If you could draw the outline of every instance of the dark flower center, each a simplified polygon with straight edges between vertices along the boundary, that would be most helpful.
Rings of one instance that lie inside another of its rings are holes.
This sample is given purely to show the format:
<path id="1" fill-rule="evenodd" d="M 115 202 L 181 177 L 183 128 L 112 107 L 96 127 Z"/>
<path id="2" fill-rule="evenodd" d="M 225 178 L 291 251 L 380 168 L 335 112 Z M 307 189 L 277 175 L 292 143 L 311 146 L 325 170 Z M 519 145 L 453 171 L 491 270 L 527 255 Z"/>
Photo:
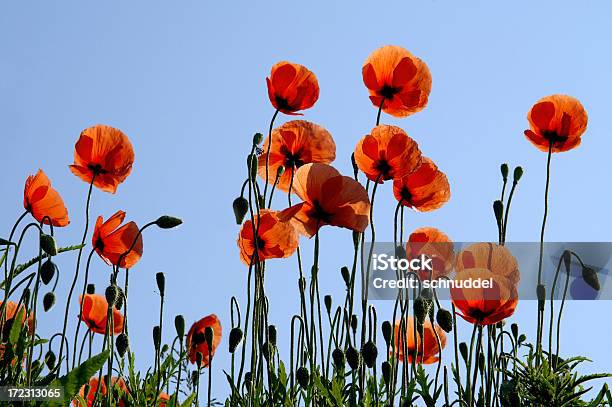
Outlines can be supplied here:
<path id="1" fill-rule="evenodd" d="M 256 240 L 257 249 L 262 250 L 265 248 L 265 241 L 260 237 L 259 236 Z"/>
<path id="2" fill-rule="evenodd" d="M 193 335 L 192 340 L 192 348 L 194 348 L 201 344 L 206 342 L 206 340 L 205 336 L 203 332 L 197 332 Z"/>
<path id="3" fill-rule="evenodd" d="M 104 241 L 100 238 L 98 238 L 95 242 L 95 248 L 101 251 L 103 251 L 105 246 L 104 243 Z"/>
<path id="4" fill-rule="evenodd" d="M 407 189 L 409 188 L 404 186 L 401 191 L 401 193 L 402 201 L 405 202 L 410 203 L 412 200 L 412 195 L 409 189 Z"/>
<path id="5" fill-rule="evenodd" d="M 543 137 L 554 145 L 563 144 L 568 138 L 568 136 L 559 134 L 555 131 L 546 131 L 542 133 Z"/>
<path id="6" fill-rule="evenodd" d="M 317 200 L 315 200 L 312 205 L 313 205 L 313 212 L 312 216 L 320 222 L 318 223 L 324 224 L 328 224 L 331 222 L 333 215 L 325 211 Z"/>
<path id="7" fill-rule="evenodd" d="M 389 174 L 392 169 L 391 165 L 385 159 L 382 159 L 378 160 L 375 166 L 375 169 L 382 175 L 384 179 L 389 179 L 391 178 Z"/>
<path id="8" fill-rule="evenodd" d="M 295 153 L 292 153 L 288 151 L 286 152 L 285 153 L 285 167 L 289 169 L 297 168 L 301 167 L 304 163 L 301 158 L 301 152 L 299 151 Z"/>
<path id="9" fill-rule="evenodd" d="M 279 96 L 276 96 L 275 99 L 278 110 L 287 110 L 289 111 L 294 110 L 286 99 Z"/>
<path id="10" fill-rule="evenodd" d="M 101 164 L 88 164 L 88 169 L 92 171 L 95 175 L 104 174 L 108 172 L 103 168 Z"/>
<path id="11" fill-rule="evenodd" d="M 400 91 L 400 88 L 396 88 L 388 85 L 385 85 L 379 92 L 380 95 L 389 100 L 394 98 L 393 97 Z"/>

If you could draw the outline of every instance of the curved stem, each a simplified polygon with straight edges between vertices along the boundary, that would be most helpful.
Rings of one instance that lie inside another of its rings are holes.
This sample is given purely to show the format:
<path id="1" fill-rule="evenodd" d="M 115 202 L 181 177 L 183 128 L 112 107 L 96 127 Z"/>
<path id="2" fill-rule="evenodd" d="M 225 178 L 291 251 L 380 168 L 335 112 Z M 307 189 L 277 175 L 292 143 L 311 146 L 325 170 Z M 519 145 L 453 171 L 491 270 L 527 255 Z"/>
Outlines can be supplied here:
<path id="1" fill-rule="evenodd" d="M 263 197 L 265 203 L 265 199 L 267 194 L 267 190 L 269 179 L 269 156 L 271 149 L 272 139 L 271 141 L 273 125 L 276 118 L 279 112 L 278 108 L 273 115 L 269 125 L 268 138 L 268 144 L 266 153 L 265 168 L 265 181 Z"/>

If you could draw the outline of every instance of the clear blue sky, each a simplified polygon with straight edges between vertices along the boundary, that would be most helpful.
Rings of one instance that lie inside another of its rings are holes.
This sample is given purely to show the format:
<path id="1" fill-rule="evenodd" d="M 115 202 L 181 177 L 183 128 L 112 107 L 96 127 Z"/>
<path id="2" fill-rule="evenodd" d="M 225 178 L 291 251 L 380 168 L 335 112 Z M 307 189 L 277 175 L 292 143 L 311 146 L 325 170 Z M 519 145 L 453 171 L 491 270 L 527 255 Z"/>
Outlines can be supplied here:
<path id="1" fill-rule="evenodd" d="M 236 295 L 244 306 L 246 270 L 239 260 L 235 241 L 238 233 L 230 206 L 243 180 L 245 158 L 253 132 L 264 131 L 273 112 L 266 95 L 265 80 L 273 63 L 285 59 L 307 65 L 318 77 L 321 89 L 319 102 L 303 118 L 322 124 L 332 133 L 338 146 L 336 168 L 350 173 L 350 155 L 358 139 L 372 128 L 376 114 L 361 80 L 361 65 L 370 52 L 383 44 L 402 45 L 427 62 L 434 80 L 428 109 L 399 122 L 383 115 L 383 122 L 401 125 L 449 176 L 453 197 L 443 209 L 429 214 L 409 214 L 408 229 L 424 225 L 437 226 L 457 241 L 493 240 L 497 236 L 490 204 L 499 194 L 499 163 L 524 166 L 525 172 L 512 209 L 507 239 L 517 241 L 537 241 L 543 208 L 542 197 L 546 156 L 523 139 L 527 111 L 538 98 L 553 93 L 566 93 L 580 98 L 589 114 L 589 125 L 580 149 L 553 156 L 548 241 L 610 241 L 609 210 L 610 95 L 612 91 L 610 44 L 612 8 L 606 2 L 518 1 L 511 5 L 484 1 L 455 2 L 432 0 L 419 2 L 398 1 L 377 5 L 371 2 L 221 2 L 187 1 L 164 4 L 157 2 L 15 2 L 0 5 L 0 120 L 2 124 L 0 226 L 4 236 L 20 212 L 25 177 L 42 167 L 66 200 L 72 221 L 71 228 L 56 232 L 60 244 L 77 243 L 84 223 L 83 209 L 87 185 L 69 173 L 74 143 L 81 129 L 100 122 L 121 128 L 133 141 L 136 157 L 133 173 L 114 196 L 95 190 L 91 214 L 109 216 L 120 208 L 140 224 L 167 213 L 183 217 L 185 225 L 173 231 L 150 230 L 144 237 L 145 256 L 131 274 L 130 323 L 131 340 L 141 366 L 152 360 L 151 328 L 156 322 L 155 272 L 162 270 L 167 274 L 166 341 L 171 339 L 173 315 L 183 313 L 189 324 L 206 314 L 218 313 L 226 330 L 214 369 L 217 397 L 228 391 L 221 369 L 228 369 L 229 297 Z M 612 357 L 606 347 L 612 331 L 609 319 L 612 303 L 569 303 L 563 329 L 562 353 L 583 355 L 594 359 L 588 370 L 603 370 L 612 366 Z M 279 326 L 280 347 L 288 349 L 289 317 L 299 310 L 296 283 L 295 259 L 270 263 L 266 282 L 271 305 L 271 321 Z M 327 229 L 322 235 L 322 291 L 340 297 L 343 288 L 338 269 L 350 261 L 350 232 Z M 63 312 L 62 295 L 71 277 L 74 255 L 61 259 L 62 279 L 57 306 L 39 321 L 42 333 L 55 332 Z M 379 236 L 391 239 L 393 201 L 389 184 L 382 187 L 375 214 Z M 533 333 L 535 303 L 524 302 L 513 319 Z M 100 291 L 105 285 L 108 271 L 96 257 L 91 274 Z M 389 318 L 389 304 L 380 302 L 379 315 Z"/>

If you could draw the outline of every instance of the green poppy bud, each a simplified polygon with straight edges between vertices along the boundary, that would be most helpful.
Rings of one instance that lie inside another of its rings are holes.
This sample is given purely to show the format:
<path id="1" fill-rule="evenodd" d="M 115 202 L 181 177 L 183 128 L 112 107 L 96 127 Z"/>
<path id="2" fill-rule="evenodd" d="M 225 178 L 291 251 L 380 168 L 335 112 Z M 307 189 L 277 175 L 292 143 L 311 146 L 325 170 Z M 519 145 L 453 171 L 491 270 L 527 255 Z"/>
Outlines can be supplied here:
<path id="1" fill-rule="evenodd" d="M 582 276 L 585 282 L 596 291 L 600 291 L 600 286 L 597 274 L 593 268 L 586 266 L 585 265 L 582 269 Z"/>
<path id="2" fill-rule="evenodd" d="M 252 141 L 255 146 L 260 145 L 263 140 L 264 137 L 262 133 L 258 132 L 254 134 Z"/>
<path id="3" fill-rule="evenodd" d="M 240 327 L 235 327 L 230 331 L 229 338 L 229 352 L 233 354 L 242 341 L 243 336 L 243 332 Z"/>
<path id="4" fill-rule="evenodd" d="M 503 163 L 502 165 L 501 163 L 500 169 L 504 183 L 506 181 L 509 173 L 509 167 L 507 163 Z"/>
<path id="5" fill-rule="evenodd" d="M 499 200 L 495 200 L 493 203 L 493 208 L 495 217 L 498 227 L 501 227 L 502 223 L 503 215 L 503 202 Z"/>
<path id="6" fill-rule="evenodd" d="M 163 215 L 158 218 L 155 222 L 155 224 L 159 227 L 163 229 L 170 229 L 178 226 L 182 224 L 182 220 L 176 217 L 165 215 Z"/>
<path id="7" fill-rule="evenodd" d="M 161 330 L 159 326 L 154 326 L 153 329 L 153 340 L 154 346 L 156 350 L 160 350 L 159 349 L 161 345 Z"/>
<path id="8" fill-rule="evenodd" d="M 119 356 L 123 358 L 129 346 L 129 340 L 128 336 L 124 333 L 122 333 L 117 336 L 115 344 L 116 344 L 116 348 L 119 355 Z"/>
<path id="9" fill-rule="evenodd" d="M 350 288 L 350 284 L 351 280 L 350 272 L 348 268 L 349 267 L 343 266 L 341 269 L 341 274 L 347 288 Z"/>
<path id="10" fill-rule="evenodd" d="M 344 370 L 345 364 L 345 357 L 344 353 L 341 349 L 337 348 L 332 352 L 332 357 L 333 363 L 336 369 L 340 371 Z"/>
<path id="11" fill-rule="evenodd" d="M 513 176 L 514 178 L 514 183 L 518 183 L 521 178 L 523 174 L 523 170 L 522 167 L 518 166 L 516 167 L 515 167 Z"/>
<path id="12" fill-rule="evenodd" d="M 325 295 L 324 300 L 325 307 L 327 311 L 328 315 L 331 311 L 332 303 L 332 299 L 331 295 Z"/>
<path id="13" fill-rule="evenodd" d="M 384 340 L 385 340 L 387 346 L 391 345 L 390 344 L 393 328 L 390 322 L 391 321 L 384 321 L 381 328 Z"/>
<path id="14" fill-rule="evenodd" d="M 459 345 L 459 350 L 462 357 L 465 363 L 467 364 L 468 358 L 468 348 L 466 343 L 465 342 L 461 342 Z"/>
<path id="15" fill-rule="evenodd" d="M 518 339 L 519 332 L 519 328 L 517 324 L 516 323 L 512 323 L 511 326 L 511 331 L 513 336 L 516 342 L 517 337 Z"/>
<path id="16" fill-rule="evenodd" d="M 441 308 L 439 308 L 436 314 L 436 321 L 441 328 L 446 332 L 448 333 L 452 331 L 453 325 L 453 320 L 452 313 L 445 309 Z"/>
<path id="17" fill-rule="evenodd" d="M 276 346 L 277 340 L 277 330 L 275 326 L 276 325 L 270 325 L 268 328 L 268 338 L 270 342 L 273 346 Z"/>
<path id="18" fill-rule="evenodd" d="M 160 296 L 163 297 L 165 293 L 165 277 L 163 272 L 160 272 L 156 273 L 156 280 L 157 286 L 159 290 Z"/>
<path id="19" fill-rule="evenodd" d="M 204 332 L 205 338 L 209 351 L 212 350 L 212 346 L 214 334 L 213 328 L 209 326 L 206 326 Z"/>
<path id="20" fill-rule="evenodd" d="M 391 377 L 391 366 L 389 362 L 388 361 L 384 361 L 381 366 L 382 374 L 383 375 L 383 379 L 386 385 L 389 385 L 391 381 L 390 379 Z"/>
<path id="21" fill-rule="evenodd" d="M 351 346 L 350 345 L 346 351 L 346 359 L 351 369 L 354 370 L 358 369 L 360 364 L 360 355 L 358 351 L 353 347 Z"/>
<path id="22" fill-rule="evenodd" d="M 364 345 L 362 349 L 362 353 L 364 362 L 368 368 L 372 368 L 375 364 L 378 353 L 376 345 L 371 341 L 367 341 Z"/>
<path id="23" fill-rule="evenodd" d="M 46 234 L 41 234 L 40 237 L 40 246 L 42 250 L 50 256 L 54 256 L 58 253 L 55 239 L 51 236 Z"/>
<path id="24" fill-rule="evenodd" d="M 44 361 L 48 369 L 51 370 L 55 367 L 56 359 L 57 361 L 56 356 L 53 351 L 49 350 L 45 355 Z"/>
<path id="25" fill-rule="evenodd" d="M 241 196 L 233 200 L 233 209 L 237 225 L 241 225 L 248 211 L 249 203 L 247 199 Z"/>
<path id="26" fill-rule="evenodd" d="M 40 274 L 41 280 L 43 284 L 48 285 L 53 278 L 57 270 L 57 266 L 54 263 L 49 257 L 41 266 Z"/>
<path id="27" fill-rule="evenodd" d="M 304 389 L 306 389 L 308 385 L 310 378 L 309 372 L 307 368 L 302 366 L 296 371 L 296 378 L 299 385 Z"/>
<path id="28" fill-rule="evenodd" d="M 43 307 L 45 312 L 49 311 L 53 306 L 55 303 L 55 295 L 53 292 L 49 292 L 44 295 L 43 300 Z"/>
<path id="29" fill-rule="evenodd" d="M 175 326 L 176 332 L 178 337 L 182 340 L 185 330 L 185 321 L 183 316 L 182 315 L 179 315 L 175 316 Z"/>
<path id="30" fill-rule="evenodd" d="M 108 286 L 105 291 L 105 297 L 110 307 L 115 306 L 118 295 L 118 291 L 117 288 L 118 287 L 113 284 L 109 286 Z"/>

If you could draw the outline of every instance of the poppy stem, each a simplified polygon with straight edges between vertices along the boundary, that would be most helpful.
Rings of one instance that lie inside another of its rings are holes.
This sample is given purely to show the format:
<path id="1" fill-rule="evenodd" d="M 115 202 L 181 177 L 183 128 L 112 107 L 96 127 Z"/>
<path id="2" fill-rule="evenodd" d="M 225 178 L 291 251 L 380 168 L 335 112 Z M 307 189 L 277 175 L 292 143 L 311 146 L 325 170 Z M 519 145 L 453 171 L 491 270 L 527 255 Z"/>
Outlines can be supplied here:
<path id="1" fill-rule="evenodd" d="M 558 262 L 556 270 L 554 279 L 552 284 L 550 298 L 550 312 L 549 337 L 548 357 L 550 362 L 552 363 L 552 349 L 553 327 L 554 321 L 553 317 L 554 313 L 554 297 L 558 278 L 562 263 L 564 261 L 565 251 L 560 258 Z M 567 278 L 568 279 L 570 270 L 566 270 Z"/>
<path id="2" fill-rule="evenodd" d="M 378 110 L 376 122 L 376 126 L 378 126 L 380 122 L 381 113 L 385 100 L 384 96 L 381 102 Z"/>
<path id="3" fill-rule="evenodd" d="M 271 150 L 271 146 L 272 142 L 271 138 L 273 127 L 274 122 L 279 112 L 278 108 L 274 113 L 270 122 L 268 136 L 268 144 L 266 153 L 265 168 L 265 175 L 266 173 L 265 179 L 264 192 L 263 197 L 265 201 L 267 194 L 267 190 L 269 179 L 269 155 Z"/>
<path id="4" fill-rule="evenodd" d="M 506 238 L 507 225 L 510 208 L 515 189 L 519 181 L 515 180 L 514 180 L 510 191 L 505 209 L 504 220 L 502 226 L 501 240 L 500 244 L 502 245 L 505 244 Z"/>
<path id="5" fill-rule="evenodd" d="M 73 353 L 72 368 L 75 368 L 76 354 L 75 356 L 80 326 L 82 321 L 83 305 L 83 299 L 80 304 L 80 308 L 78 318 L 77 326 L 75 331 Z M 96 250 L 92 249 L 89 254 L 87 259 L 85 271 L 85 275 L 83 288 L 82 293 L 80 298 L 84 299 L 88 282 L 88 277 L 91 259 L 93 254 Z"/>
<path id="6" fill-rule="evenodd" d="M 154 406 L 157 406 L 158 402 L 160 385 L 161 379 L 160 381 L 161 373 L 161 353 L 160 349 L 156 349 L 156 366 L 157 370 L 156 383 L 156 389 Z M 159 324 L 159 331 L 160 343 L 161 341 L 163 325 L 163 314 L 164 306 L 165 292 L 160 290 L 160 301 Z M 212 362 L 212 356 L 211 352 L 208 353 L 211 355 L 210 362 Z"/>

